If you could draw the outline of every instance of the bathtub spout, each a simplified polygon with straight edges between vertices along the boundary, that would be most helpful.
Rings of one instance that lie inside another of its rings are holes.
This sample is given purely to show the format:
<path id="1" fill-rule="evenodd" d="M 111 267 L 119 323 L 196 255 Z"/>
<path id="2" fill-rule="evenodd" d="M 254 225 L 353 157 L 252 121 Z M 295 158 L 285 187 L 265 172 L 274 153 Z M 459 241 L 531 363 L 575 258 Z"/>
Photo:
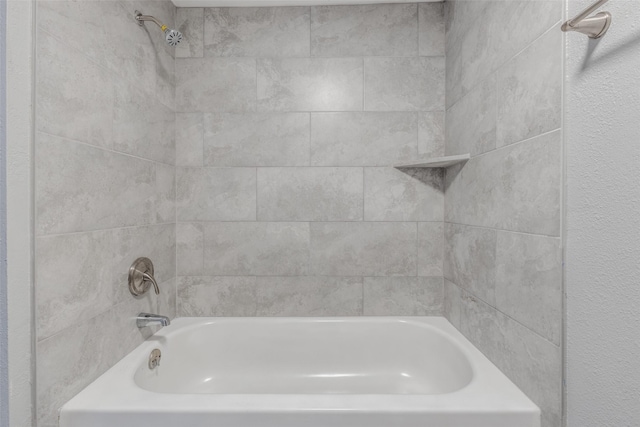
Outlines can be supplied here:
<path id="1" fill-rule="evenodd" d="M 136 323 L 138 328 L 142 328 L 147 326 L 150 324 L 158 323 L 162 326 L 166 326 L 170 325 L 170 319 L 166 316 L 159 315 L 147 313 L 140 313 L 136 319 Z"/>

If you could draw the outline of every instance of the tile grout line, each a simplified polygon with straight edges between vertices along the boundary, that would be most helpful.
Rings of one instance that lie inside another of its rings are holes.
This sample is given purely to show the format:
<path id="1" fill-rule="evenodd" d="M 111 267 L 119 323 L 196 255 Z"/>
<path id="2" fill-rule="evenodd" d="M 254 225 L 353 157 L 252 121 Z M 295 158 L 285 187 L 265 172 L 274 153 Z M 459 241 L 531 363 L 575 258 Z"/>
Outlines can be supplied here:
<path id="1" fill-rule="evenodd" d="M 51 133 L 36 129 L 34 133 L 44 135 L 81 145 L 98 150 L 114 154 L 133 158 L 139 160 L 163 166 L 176 167 L 176 164 L 166 163 L 157 160 L 146 158 L 133 154 L 116 150 L 114 149 L 100 146 L 89 143 L 76 139 Z"/>
<path id="2" fill-rule="evenodd" d="M 497 312 L 526 329 L 535 335 L 552 345 L 556 348 L 560 348 L 561 346 L 555 343 L 550 340 L 513 317 L 493 305 L 490 304 L 475 294 L 466 289 L 461 287 L 457 283 L 450 279 L 445 277 L 444 279 L 451 283 L 459 289 L 461 294 L 461 300 L 462 298 L 462 293 L 467 294 L 476 299 Z"/>
<path id="3" fill-rule="evenodd" d="M 509 57 L 503 62 L 498 65 L 492 70 L 488 74 L 488 75 L 472 85 L 468 90 L 458 97 L 459 98 L 448 107 L 445 103 L 445 107 L 447 110 L 457 104 L 471 92 L 477 88 L 481 85 L 493 75 L 498 75 L 498 71 L 512 60 L 522 53 L 534 44 L 549 32 L 555 29 L 561 21 L 556 21 L 552 26 L 544 31 L 540 35 L 530 42 L 524 47 L 518 51 L 513 55 Z"/>
<path id="4" fill-rule="evenodd" d="M 558 235 L 551 235 L 519 231 L 515 230 L 504 229 L 491 227 L 487 226 L 468 224 L 444 220 L 444 224 L 450 224 L 458 226 L 461 226 L 486 230 L 506 233 L 510 233 L 530 236 L 534 237 L 538 237 L 554 239 L 559 239 L 562 237 Z"/>
<path id="5" fill-rule="evenodd" d="M 366 221 L 366 178 L 365 167 L 362 167 L 362 222 Z"/>
<path id="6" fill-rule="evenodd" d="M 501 150 L 518 146 L 519 145 L 539 138 L 545 136 L 552 134 L 556 132 L 561 132 L 563 128 L 553 128 L 555 129 L 548 130 L 533 136 L 528 137 L 524 139 L 520 140 L 498 147 L 492 149 L 475 155 L 472 155 L 469 161 L 494 153 L 498 152 Z"/>
<path id="7" fill-rule="evenodd" d="M 420 239 L 419 224 L 418 222 L 415 222 L 415 226 L 416 234 L 415 243 L 416 265 L 416 277 L 420 277 L 419 272 L 420 274 L 420 256 L 419 243 Z"/>

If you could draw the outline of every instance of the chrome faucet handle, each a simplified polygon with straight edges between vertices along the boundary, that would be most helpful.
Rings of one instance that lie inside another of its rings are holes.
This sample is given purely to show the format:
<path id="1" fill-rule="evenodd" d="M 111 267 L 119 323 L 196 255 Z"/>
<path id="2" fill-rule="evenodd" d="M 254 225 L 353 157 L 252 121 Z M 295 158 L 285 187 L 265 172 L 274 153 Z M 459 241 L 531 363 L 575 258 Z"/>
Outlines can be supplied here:
<path id="1" fill-rule="evenodd" d="M 152 261 L 145 257 L 140 257 L 134 261 L 129 270 L 128 284 L 130 292 L 135 296 L 140 296 L 147 292 L 152 285 L 157 296 L 160 292 L 157 282 L 154 277 L 154 267 Z"/>
<path id="2" fill-rule="evenodd" d="M 150 275 L 147 273 L 143 273 L 143 277 L 144 281 L 150 281 L 152 284 L 154 288 L 155 294 L 158 295 L 160 293 L 158 285 L 155 279 L 152 275 Z"/>

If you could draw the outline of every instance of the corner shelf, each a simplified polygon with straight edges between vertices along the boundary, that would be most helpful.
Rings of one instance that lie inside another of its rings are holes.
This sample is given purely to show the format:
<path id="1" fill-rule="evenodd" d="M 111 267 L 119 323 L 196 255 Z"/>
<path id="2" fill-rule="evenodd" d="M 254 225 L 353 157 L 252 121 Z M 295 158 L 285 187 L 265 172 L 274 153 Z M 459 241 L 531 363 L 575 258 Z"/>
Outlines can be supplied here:
<path id="1" fill-rule="evenodd" d="M 462 154 L 460 155 L 456 155 L 434 158 L 428 159 L 417 163 L 397 164 L 393 166 L 396 168 L 445 168 L 461 163 L 468 161 L 470 158 L 470 154 Z"/>

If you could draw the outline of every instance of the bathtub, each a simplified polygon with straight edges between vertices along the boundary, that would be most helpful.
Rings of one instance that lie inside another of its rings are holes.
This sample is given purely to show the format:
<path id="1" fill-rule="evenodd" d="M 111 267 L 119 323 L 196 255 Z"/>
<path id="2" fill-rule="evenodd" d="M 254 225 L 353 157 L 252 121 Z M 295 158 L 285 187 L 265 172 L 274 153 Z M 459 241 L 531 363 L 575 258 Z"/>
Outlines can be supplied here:
<path id="1" fill-rule="evenodd" d="M 445 319 L 440 317 L 364 318 L 179 318 L 146 341 L 62 407 L 59 416 L 60 427 L 432 427 L 540 427 L 540 410 Z M 161 351 L 160 365 L 150 370 L 148 357 L 154 348 Z"/>

